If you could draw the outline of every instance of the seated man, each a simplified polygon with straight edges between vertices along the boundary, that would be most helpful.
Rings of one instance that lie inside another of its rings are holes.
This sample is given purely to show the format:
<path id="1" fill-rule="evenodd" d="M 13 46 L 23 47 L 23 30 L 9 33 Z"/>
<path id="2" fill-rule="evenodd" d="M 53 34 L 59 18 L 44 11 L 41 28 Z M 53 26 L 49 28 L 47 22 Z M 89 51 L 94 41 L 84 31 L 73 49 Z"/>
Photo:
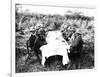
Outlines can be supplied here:
<path id="1" fill-rule="evenodd" d="M 74 33 L 71 37 L 70 41 L 71 43 L 71 53 L 80 53 L 81 50 L 83 45 L 83 41 L 80 33 Z"/>

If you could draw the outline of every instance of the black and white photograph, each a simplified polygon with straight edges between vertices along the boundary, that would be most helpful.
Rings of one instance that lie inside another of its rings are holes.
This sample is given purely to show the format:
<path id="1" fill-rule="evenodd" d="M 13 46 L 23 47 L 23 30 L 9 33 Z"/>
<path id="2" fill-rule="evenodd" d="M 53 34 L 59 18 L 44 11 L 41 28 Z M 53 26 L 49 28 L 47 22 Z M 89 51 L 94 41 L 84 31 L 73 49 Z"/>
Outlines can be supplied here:
<path id="1" fill-rule="evenodd" d="M 15 6 L 15 10 L 13 10 L 15 13 L 15 25 L 13 25 L 11 26 L 15 26 L 15 43 L 14 41 L 15 47 L 15 73 L 21 73 L 40 72 L 59 71 L 81 70 L 86 69 L 94 69 L 95 67 L 95 13 L 94 8 L 74 7 L 69 6 L 51 5 L 45 5 L 25 4 L 17 4 L 16 2 Z"/>

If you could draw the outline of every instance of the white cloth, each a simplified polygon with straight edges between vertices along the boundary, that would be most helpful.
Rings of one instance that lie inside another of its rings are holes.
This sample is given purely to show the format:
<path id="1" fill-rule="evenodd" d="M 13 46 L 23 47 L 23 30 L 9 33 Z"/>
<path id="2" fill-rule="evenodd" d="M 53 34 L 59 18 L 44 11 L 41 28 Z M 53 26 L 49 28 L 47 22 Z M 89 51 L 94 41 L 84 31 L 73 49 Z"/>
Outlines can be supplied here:
<path id="1" fill-rule="evenodd" d="M 46 56 L 47 58 L 54 55 L 62 55 L 63 57 L 63 65 L 68 64 L 69 60 L 68 56 L 68 52 L 70 52 L 69 49 L 70 49 L 70 45 L 68 45 L 68 44 L 64 39 L 62 36 L 60 31 L 53 31 L 49 33 L 48 34 L 46 40 L 47 41 L 47 45 L 45 45 L 41 47 L 40 48 L 41 52 L 42 50 L 42 65 L 44 65 L 45 59 Z"/>

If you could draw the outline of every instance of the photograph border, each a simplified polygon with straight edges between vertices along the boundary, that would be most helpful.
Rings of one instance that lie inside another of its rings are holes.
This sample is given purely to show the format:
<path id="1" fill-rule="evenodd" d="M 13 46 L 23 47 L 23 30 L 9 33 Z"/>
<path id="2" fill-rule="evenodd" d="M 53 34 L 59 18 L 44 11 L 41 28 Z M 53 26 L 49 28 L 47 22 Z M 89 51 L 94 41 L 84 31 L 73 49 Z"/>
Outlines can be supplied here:
<path id="1" fill-rule="evenodd" d="M 29 76 L 30 77 L 34 75 L 39 75 L 37 74 L 41 75 L 39 74 L 43 75 L 47 75 L 46 76 L 49 74 L 55 75 L 57 73 L 61 73 L 61 75 L 68 73 L 67 74 L 69 73 L 69 77 L 71 73 L 72 74 L 73 73 L 74 74 L 78 72 L 78 73 L 81 72 L 81 73 L 84 72 L 82 73 L 87 72 L 93 72 L 94 71 L 95 73 L 97 68 L 96 63 L 96 59 L 94 59 L 95 61 L 95 67 L 92 69 L 83 69 L 79 70 L 81 69 L 77 70 L 70 70 L 66 71 L 68 70 L 62 71 L 58 71 L 50 72 L 52 71 L 48 72 L 41 72 L 27 73 L 20 73 L 19 74 L 17 73 L 16 75 L 15 70 L 15 25 L 14 27 L 15 23 L 15 4 L 24 4 L 25 3 L 25 5 L 32 5 L 35 6 L 33 5 L 37 6 L 35 5 L 40 6 L 45 6 L 60 7 L 66 7 L 70 8 L 68 7 L 73 8 L 80 8 L 95 9 L 96 11 L 96 7 L 92 6 L 88 6 L 88 5 L 84 7 L 79 5 L 75 6 L 77 5 L 72 5 L 64 6 L 66 5 L 62 6 L 61 5 L 63 4 L 57 5 L 59 4 L 55 5 L 57 4 L 53 5 L 47 5 L 39 4 L 35 3 L 37 4 L 33 3 L 35 4 L 30 4 L 30 2 L 27 4 L 26 3 L 26 2 L 15 1 L 17 0 L 14 1 L 14 0 L 11 2 L 11 48 L 12 46 L 11 51 L 11 76 L 14 77 L 23 77 L 23 74 L 26 74 L 24 75 L 25 77 Z M 95 19 L 96 21 L 96 17 L 95 15 Z M 96 55 L 97 53 L 94 54 Z M 95 50 L 96 51 L 96 47 Z"/>

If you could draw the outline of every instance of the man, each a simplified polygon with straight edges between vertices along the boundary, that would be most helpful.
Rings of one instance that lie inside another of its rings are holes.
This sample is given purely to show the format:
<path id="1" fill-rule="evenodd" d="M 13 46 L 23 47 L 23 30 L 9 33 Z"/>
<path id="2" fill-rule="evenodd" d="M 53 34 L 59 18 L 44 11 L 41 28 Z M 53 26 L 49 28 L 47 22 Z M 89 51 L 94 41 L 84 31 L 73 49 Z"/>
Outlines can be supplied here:
<path id="1" fill-rule="evenodd" d="M 39 29 L 37 28 L 34 33 L 32 33 L 29 39 L 29 41 L 28 39 L 26 43 L 27 47 L 27 50 L 29 55 L 26 61 L 31 58 L 32 55 L 33 57 L 34 53 L 37 57 L 39 61 L 40 60 L 41 52 L 39 48 L 43 45 L 46 44 L 45 39 L 45 33 L 44 29 L 40 28 L 42 29 Z"/>
<path id="2" fill-rule="evenodd" d="M 70 41 L 71 45 L 71 53 L 80 53 L 83 45 L 83 42 L 82 37 L 80 33 L 74 33 L 71 37 Z"/>
<path id="3" fill-rule="evenodd" d="M 63 35 L 66 41 L 69 41 L 71 38 L 72 35 L 76 32 L 76 29 L 75 28 L 70 28 L 70 26 L 65 30 L 65 32 L 63 33 Z M 69 29 L 70 28 L 70 29 Z"/>
<path id="4" fill-rule="evenodd" d="M 28 53 L 28 57 L 26 61 L 27 63 L 28 59 L 30 59 L 33 54 L 31 53 L 34 52 L 35 54 L 34 47 L 38 37 L 37 36 L 35 31 L 33 35 L 32 33 L 30 37 L 26 42 L 27 49 Z"/>

